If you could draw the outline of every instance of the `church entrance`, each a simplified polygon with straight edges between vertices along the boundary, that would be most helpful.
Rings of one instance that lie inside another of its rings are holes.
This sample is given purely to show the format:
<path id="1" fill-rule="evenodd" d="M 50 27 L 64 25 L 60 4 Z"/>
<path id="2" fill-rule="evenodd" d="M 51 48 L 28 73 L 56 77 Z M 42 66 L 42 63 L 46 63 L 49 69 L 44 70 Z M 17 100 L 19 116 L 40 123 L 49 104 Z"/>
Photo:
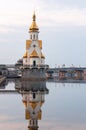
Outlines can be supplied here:
<path id="1" fill-rule="evenodd" d="M 33 66 L 36 66 L 36 61 L 34 60 L 33 62 Z"/>

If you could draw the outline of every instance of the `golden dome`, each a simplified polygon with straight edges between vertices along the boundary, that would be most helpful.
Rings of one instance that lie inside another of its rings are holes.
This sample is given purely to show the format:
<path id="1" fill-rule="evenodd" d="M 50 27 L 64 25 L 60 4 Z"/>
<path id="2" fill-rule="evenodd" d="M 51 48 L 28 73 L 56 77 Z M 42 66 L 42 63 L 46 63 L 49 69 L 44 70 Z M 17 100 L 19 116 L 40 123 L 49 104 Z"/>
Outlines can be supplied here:
<path id="1" fill-rule="evenodd" d="M 39 56 L 37 52 L 36 51 L 35 49 L 32 53 L 31 52 L 30 58 L 39 58 Z"/>
<path id="2" fill-rule="evenodd" d="M 28 52 L 26 51 L 23 57 L 23 58 L 27 58 L 28 56 Z"/>
<path id="3" fill-rule="evenodd" d="M 36 31 L 40 30 L 39 29 L 36 23 L 36 16 L 34 11 L 33 18 L 32 16 L 33 20 L 29 30 L 31 32 Z"/>

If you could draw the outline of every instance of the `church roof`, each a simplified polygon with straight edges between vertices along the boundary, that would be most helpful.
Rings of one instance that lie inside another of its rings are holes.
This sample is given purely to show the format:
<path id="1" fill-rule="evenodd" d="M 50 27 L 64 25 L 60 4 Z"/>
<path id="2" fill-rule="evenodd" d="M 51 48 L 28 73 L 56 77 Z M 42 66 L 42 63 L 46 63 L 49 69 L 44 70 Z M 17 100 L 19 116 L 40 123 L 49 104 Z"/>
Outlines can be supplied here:
<path id="1" fill-rule="evenodd" d="M 30 58 L 39 58 L 39 56 L 37 52 L 36 51 L 35 49 L 32 53 L 31 52 Z"/>
<path id="2" fill-rule="evenodd" d="M 27 101 L 23 101 L 24 106 L 27 107 Z"/>
<path id="3" fill-rule="evenodd" d="M 27 58 L 28 56 L 28 52 L 26 51 L 23 57 L 23 58 Z"/>
<path id="4" fill-rule="evenodd" d="M 41 58 L 45 59 L 45 57 L 41 51 Z"/>
<path id="5" fill-rule="evenodd" d="M 33 16 L 33 20 L 31 25 L 29 29 L 30 32 L 36 31 L 40 30 L 39 29 L 36 23 L 36 16 L 34 12 Z"/>
<path id="6" fill-rule="evenodd" d="M 26 40 L 26 50 L 30 48 L 31 42 L 31 40 Z"/>
<path id="7" fill-rule="evenodd" d="M 41 50 L 42 48 L 42 40 L 38 40 L 38 43 Z"/>

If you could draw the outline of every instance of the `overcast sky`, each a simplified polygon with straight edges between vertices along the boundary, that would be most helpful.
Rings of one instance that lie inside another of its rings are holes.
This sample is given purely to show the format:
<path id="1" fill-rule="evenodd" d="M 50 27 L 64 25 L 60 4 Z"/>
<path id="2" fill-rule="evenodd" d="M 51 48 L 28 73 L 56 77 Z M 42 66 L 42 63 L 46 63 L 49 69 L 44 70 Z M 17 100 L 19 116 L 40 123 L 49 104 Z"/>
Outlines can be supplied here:
<path id="1" fill-rule="evenodd" d="M 0 64 L 11 64 L 16 63 L 17 60 L 22 57 L 25 52 L 25 45 L 26 39 L 29 39 L 28 29 L 31 24 L 32 20 L 32 16 L 35 8 L 35 10 L 37 18 L 37 23 L 39 27 L 40 31 L 39 38 L 43 40 L 43 53 L 45 54 L 46 58 L 46 63 L 50 65 L 50 67 L 55 67 L 62 66 L 63 63 L 67 66 L 71 66 L 73 63 L 75 67 L 76 66 L 86 66 L 86 62 L 85 58 L 86 54 L 86 0 L 17 0 L 19 1 L 13 0 L 0 0 Z"/>

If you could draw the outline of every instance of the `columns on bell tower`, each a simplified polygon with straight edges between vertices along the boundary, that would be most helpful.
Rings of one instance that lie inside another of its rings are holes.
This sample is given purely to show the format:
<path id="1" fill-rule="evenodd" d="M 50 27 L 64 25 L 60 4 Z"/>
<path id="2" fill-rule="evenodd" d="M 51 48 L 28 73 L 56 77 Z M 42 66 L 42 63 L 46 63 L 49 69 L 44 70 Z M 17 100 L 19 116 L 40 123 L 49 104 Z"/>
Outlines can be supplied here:
<path id="1" fill-rule="evenodd" d="M 37 40 L 38 40 L 38 37 L 39 29 L 36 23 L 36 18 L 35 11 L 32 18 L 32 23 L 29 29 L 30 36 L 30 40 L 34 40 L 32 41 Z"/>

